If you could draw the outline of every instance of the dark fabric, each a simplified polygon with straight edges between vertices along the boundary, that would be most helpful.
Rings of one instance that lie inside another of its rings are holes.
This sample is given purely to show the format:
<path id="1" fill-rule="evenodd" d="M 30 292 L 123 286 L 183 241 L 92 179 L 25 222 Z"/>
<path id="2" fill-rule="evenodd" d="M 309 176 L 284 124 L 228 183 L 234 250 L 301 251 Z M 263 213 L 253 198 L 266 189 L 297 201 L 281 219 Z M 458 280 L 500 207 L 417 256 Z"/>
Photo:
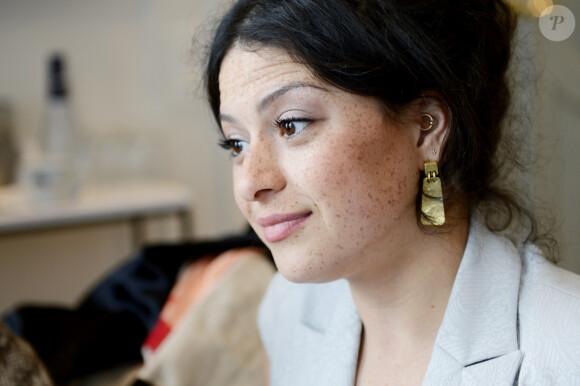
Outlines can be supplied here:
<path id="1" fill-rule="evenodd" d="M 21 334 L 35 349 L 55 382 L 60 385 L 65 385 L 75 378 L 84 376 L 96 371 L 113 367 L 119 364 L 139 361 L 140 355 L 140 345 L 147 332 L 138 318 L 133 314 L 127 311 L 115 312 L 109 312 L 105 309 L 83 310 L 79 309 L 71 310 L 63 308 L 46 306 L 26 306 L 16 309 L 15 314 L 20 321 Z"/>
<path id="2" fill-rule="evenodd" d="M 138 379 L 132 383 L 131 386 L 154 386 L 154 385 L 148 382 L 143 380 Z"/>
<path id="3" fill-rule="evenodd" d="M 26 339 L 36 350 L 57 384 L 65 384 L 73 379 L 126 363 L 141 361 L 140 348 L 148 332 L 153 326 L 184 262 L 210 255 L 216 255 L 230 249 L 251 246 L 265 248 L 252 231 L 245 234 L 207 241 L 147 246 L 106 277 L 90 291 L 75 309 L 51 306 L 23 305 L 4 317 L 5 324 L 15 333 Z"/>

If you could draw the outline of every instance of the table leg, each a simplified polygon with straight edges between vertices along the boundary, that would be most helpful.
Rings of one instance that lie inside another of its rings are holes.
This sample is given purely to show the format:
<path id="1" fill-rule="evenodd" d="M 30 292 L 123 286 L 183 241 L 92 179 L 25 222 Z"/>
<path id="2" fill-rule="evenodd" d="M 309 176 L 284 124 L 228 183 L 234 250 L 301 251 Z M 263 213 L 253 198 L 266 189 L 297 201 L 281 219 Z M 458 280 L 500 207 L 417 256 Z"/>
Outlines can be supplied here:
<path id="1" fill-rule="evenodd" d="M 130 219 L 132 235 L 132 239 L 133 247 L 136 251 L 137 250 L 142 247 L 142 246 L 145 241 L 145 222 L 143 217 L 134 217 Z"/>
<path id="2" fill-rule="evenodd" d="M 178 212 L 179 220 L 180 221 L 182 238 L 184 241 L 191 240 L 193 233 L 193 225 L 192 218 L 191 214 L 189 210 L 183 210 Z"/>

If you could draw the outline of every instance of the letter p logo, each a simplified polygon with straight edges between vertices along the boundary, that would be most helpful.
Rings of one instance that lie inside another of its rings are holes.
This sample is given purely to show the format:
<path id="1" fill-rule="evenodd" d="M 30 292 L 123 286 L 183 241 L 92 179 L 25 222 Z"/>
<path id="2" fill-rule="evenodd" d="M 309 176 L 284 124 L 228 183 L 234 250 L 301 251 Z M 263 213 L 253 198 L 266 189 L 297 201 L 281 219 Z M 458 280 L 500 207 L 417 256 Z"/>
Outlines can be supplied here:
<path id="1" fill-rule="evenodd" d="M 563 41 L 570 37 L 574 31 L 575 27 L 575 18 L 571 11 L 567 7 L 559 5 L 554 5 L 546 8 L 539 17 L 539 27 L 542 34 L 548 39 L 552 41 Z"/>
<path id="2" fill-rule="evenodd" d="M 557 26 L 558 25 L 563 23 L 565 19 L 564 16 L 550 16 L 550 20 L 553 20 L 553 23 L 552 30 L 555 31 Z"/>

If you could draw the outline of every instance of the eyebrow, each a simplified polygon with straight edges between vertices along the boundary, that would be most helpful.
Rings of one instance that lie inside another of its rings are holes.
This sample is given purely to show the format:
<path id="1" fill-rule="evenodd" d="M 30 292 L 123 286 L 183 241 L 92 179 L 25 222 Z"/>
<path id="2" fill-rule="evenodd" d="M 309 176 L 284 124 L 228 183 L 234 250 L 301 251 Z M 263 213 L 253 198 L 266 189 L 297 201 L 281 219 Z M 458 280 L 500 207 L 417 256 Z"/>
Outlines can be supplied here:
<path id="1" fill-rule="evenodd" d="M 274 91 L 263 98 L 258 102 L 257 107 L 257 111 L 262 111 L 274 102 L 274 101 L 293 89 L 300 88 L 313 88 L 321 90 L 326 90 L 319 86 L 309 83 L 297 81 L 296 82 L 292 82 Z"/>
<path id="2" fill-rule="evenodd" d="M 229 122 L 234 124 L 238 122 L 237 121 L 233 116 L 221 113 L 220 112 L 219 117 L 220 122 Z"/>
<path id="3" fill-rule="evenodd" d="M 278 89 L 267 95 L 263 98 L 257 103 L 257 110 L 262 111 L 274 102 L 274 101 L 290 91 L 299 88 L 312 88 L 324 91 L 328 91 L 326 89 L 320 86 L 305 82 L 295 81 L 297 82 L 292 82 Z M 219 116 L 220 121 L 234 123 L 238 122 L 233 116 L 226 114 L 220 113 Z"/>

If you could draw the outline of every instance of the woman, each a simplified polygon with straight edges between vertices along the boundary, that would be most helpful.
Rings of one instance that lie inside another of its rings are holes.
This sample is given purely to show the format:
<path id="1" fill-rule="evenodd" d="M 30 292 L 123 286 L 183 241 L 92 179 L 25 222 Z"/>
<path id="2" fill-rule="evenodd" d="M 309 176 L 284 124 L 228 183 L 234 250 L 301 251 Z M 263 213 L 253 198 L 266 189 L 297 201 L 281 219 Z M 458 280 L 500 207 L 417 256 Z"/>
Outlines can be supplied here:
<path id="1" fill-rule="evenodd" d="M 532 242 L 538 242 L 534 217 L 500 186 L 498 166 L 507 159 L 500 149 L 501 124 L 510 103 L 506 77 L 515 22 L 513 12 L 500 0 L 457 1 L 393 0 L 241 0 L 225 15 L 216 31 L 208 56 L 206 83 L 210 103 L 224 137 L 222 145 L 232 151 L 234 192 L 237 204 L 254 229 L 271 250 L 280 273 L 273 280 L 261 306 L 259 324 L 269 363 L 269 379 L 275 385 L 458 384 L 571 384 L 580 383 L 580 278 L 549 264 Z M 523 225 L 526 232 L 512 232 L 512 241 L 498 234 Z"/>

